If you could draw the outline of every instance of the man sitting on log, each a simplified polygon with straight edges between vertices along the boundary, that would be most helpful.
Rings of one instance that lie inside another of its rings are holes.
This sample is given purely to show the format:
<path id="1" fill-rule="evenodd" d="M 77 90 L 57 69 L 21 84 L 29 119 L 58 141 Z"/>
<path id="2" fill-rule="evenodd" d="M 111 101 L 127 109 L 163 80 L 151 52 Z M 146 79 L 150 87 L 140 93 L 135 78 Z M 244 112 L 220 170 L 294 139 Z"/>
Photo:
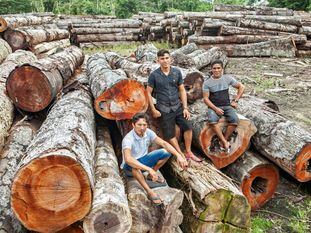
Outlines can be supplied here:
<path id="1" fill-rule="evenodd" d="M 160 127 L 162 131 L 164 139 L 170 143 L 180 154 L 183 154 L 178 143 L 175 133 L 175 123 L 179 126 L 184 133 L 185 148 L 186 152 L 185 155 L 187 159 L 191 159 L 198 162 L 202 161 L 191 152 L 192 128 L 188 121 L 191 116 L 187 107 L 187 95 L 183 83 L 183 79 L 180 70 L 174 67 L 171 67 L 172 60 L 169 51 L 163 49 L 158 51 L 157 58 L 160 67 L 152 72 L 149 77 L 148 82 L 147 90 L 149 102 L 153 117 L 160 118 Z M 153 91 L 157 102 L 155 107 L 153 103 L 152 93 Z"/>
<path id="2" fill-rule="evenodd" d="M 220 60 L 216 60 L 211 63 L 212 71 L 212 76 L 203 83 L 203 96 L 205 104 L 208 106 L 208 121 L 213 130 L 219 138 L 220 142 L 220 149 L 226 151 L 226 153 L 230 153 L 230 143 L 228 140 L 234 131 L 237 126 L 239 120 L 235 108 L 237 107 L 238 101 L 241 97 L 245 89 L 244 85 L 239 82 L 234 78 L 232 76 L 223 74 L 223 62 Z M 224 134 L 217 123 L 222 115 L 227 119 L 228 125 Z M 230 103 L 229 92 L 229 86 L 232 86 L 238 90 L 236 97 Z"/>
<path id="3" fill-rule="evenodd" d="M 156 205 L 162 204 L 162 200 L 149 186 L 146 181 L 142 171 L 146 171 L 149 173 L 146 178 L 150 179 L 154 182 L 157 182 L 165 184 L 165 181 L 156 173 L 167 161 L 172 154 L 176 156 L 179 164 L 184 170 L 189 165 L 183 155 L 176 151 L 174 147 L 156 135 L 156 133 L 147 127 L 147 116 L 142 113 L 138 113 L 133 116 L 132 122 L 133 129 L 123 138 L 122 143 L 123 163 L 122 161 L 121 167 L 127 171 L 131 171 L 133 176 L 146 191 L 149 199 Z M 164 148 L 152 151 L 153 152 L 148 153 L 148 148 L 153 142 Z"/>

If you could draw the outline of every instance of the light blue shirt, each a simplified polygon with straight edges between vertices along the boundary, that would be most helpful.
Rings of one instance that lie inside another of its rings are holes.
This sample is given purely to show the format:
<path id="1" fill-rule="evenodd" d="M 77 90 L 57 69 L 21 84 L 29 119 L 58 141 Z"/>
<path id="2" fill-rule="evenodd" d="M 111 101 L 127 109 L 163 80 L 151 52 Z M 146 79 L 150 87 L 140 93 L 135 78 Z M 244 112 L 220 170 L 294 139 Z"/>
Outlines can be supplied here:
<path id="1" fill-rule="evenodd" d="M 155 139 L 157 136 L 155 132 L 148 128 L 142 138 L 132 129 L 123 139 L 122 142 L 122 148 L 123 160 L 121 166 L 122 170 L 125 164 L 124 156 L 124 152 L 123 154 L 124 149 L 130 149 L 131 151 L 131 155 L 136 159 L 138 159 L 142 157 L 147 154 L 148 154 L 148 149 L 151 144 Z"/>

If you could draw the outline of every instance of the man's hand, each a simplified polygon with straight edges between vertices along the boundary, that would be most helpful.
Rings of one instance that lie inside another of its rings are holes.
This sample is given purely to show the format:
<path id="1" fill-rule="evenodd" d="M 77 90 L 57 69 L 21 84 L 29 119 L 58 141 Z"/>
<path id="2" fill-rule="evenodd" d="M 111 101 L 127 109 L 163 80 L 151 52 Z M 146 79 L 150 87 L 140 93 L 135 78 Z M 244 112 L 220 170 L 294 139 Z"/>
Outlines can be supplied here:
<path id="1" fill-rule="evenodd" d="M 157 118 L 161 117 L 161 113 L 157 110 L 153 110 L 152 112 L 152 116 L 155 118 Z"/>
<path id="2" fill-rule="evenodd" d="M 156 182 L 158 180 L 158 176 L 157 172 L 152 169 L 151 169 L 148 171 L 153 182 Z"/>
<path id="3" fill-rule="evenodd" d="M 217 108 L 213 111 L 215 111 L 217 115 L 223 115 L 224 113 L 224 112 L 221 108 L 215 107 Z"/>
<path id="4" fill-rule="evenodd" d="M 237 108 L 238 104 L 236 101 L 232 101 L 231 104 L 231 105 L 233 108 Z"/>
<path id="5" fill-rule="evenodd" d="M 185 119 L 189 120 L 190 118 L 190 113 L 188 109 L 186 107 L 183 111 L 183 115 Z"/>
<path id="6" fill-rule="evenodd" d="M 186 159 L 182 156 L 178 156 L 177 159 L 177 161 L 180 167 L 185 170 L 188 168 L 188 163 Z"/>

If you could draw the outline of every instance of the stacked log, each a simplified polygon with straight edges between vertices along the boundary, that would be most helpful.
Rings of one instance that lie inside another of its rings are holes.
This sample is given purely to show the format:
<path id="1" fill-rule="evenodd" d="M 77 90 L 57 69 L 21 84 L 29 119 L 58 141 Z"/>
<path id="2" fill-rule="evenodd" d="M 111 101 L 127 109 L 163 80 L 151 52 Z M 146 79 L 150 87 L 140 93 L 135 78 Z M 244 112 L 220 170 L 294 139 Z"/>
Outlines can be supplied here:
<path id="1" fill-rule="evenodd" d="M 279 181 L 279 173 L 277 167 L 263 158 L 258 154 L 251 151 L 247 151 L 233 163 L 227 166 L 223 171 L 237 183 L 239 184 L 241 190 L 247 199 L 253 211 L 263 206 L 267 201 L 271 199 L 275 192 Z"/>
<path id="2" fill-rule="evenodd" d="M 256 128 L 252 122 L 239 114 L 239 121 L 238 125 L 229 141 L 230 141 L 231 147 L 230 153 L 226 153 L 220 150 L 218 138 L 208 123 L 207 114 L 207 107 L 202 101 L 198 100 L 193 104 L 189 106 L 192 117 L 190 120 L 193 126 L 193 144 L 203 151 L 212 161 L 214 165 L 218 168 L 222 168 L 232 163 L 241 156 L 248 149 L 251 137 L 255 134 Z M 227 123 L 223 117 L 218 124 L 222 130 L 226 128 Z"/>
<path id="3" fill-rule="evenodd" d="M 33 123 L 23 120 L 18 122 L 12 127 L 10 131 L 10 135 L 6 143 L 6 145 L 0 157 L 0 191 L 1 195 L 0 200 L 0 207 L 1 211 L 0 220 L 0 232 L 6 233 L 15 232 L 26 232 L 26 230 L 16 218 L 13 214 L 10 203 L 10 188 L 16 171 L 18 167 L 18 163 L 22 158 L 26 149 L 30 143 L 34 136 L 37 127 Z"/>
<path id="4" fill-rule="evenodd" d="M 7 137 L 9 129 L 13 123 L 14 111 L 14 107 L 12 102 L 8 96 L 6 92 L 5 82 L 10 73 L 10 72 L 14 70 L 16 66 L 26 63 L 32 62 L 38 60 L 33 53 L 27 51 L 19 50 L 13 53 L 9 54 L 2 64 L 0 66 L 0 152 L 4 144 L 5 138 Z"/>
<path id="5" fill-rule="evenodd" d="M 135 51 L 135 58 L 137 62 L 147 62 L 145 61 L 155 62 L 157 59 L 157 54 L 158 50 L 152 43 L 148 43 L 148 44 L 138 46 L 136 50 Z"/>
<path id="6" fill-rule="evenodd" d="M 104 232 L 109 232 L 120 233 L 129 232 L 132 224 L 132 220 L 123 181 L 119 173 L 118 161 L 114 152 L 108 128 L 99 127 L 97 134 L 97 145 L 95 153 L 95 184 L 91 211 L 86 217 L 83 222 L 83 228 L 85 233 Z"/>
<path id="7" fill-rule="evenodd" d="M 44 58 L 58 52 L 60 50 L 64 48 L 66 48 L 70 46 L 70 40 L 68 39 L 63 39 L 59 40 L 50 42 L 44 42 L 34 46 L 31 49 L 36 56 L 40 59 Z"/>
<path id="8" fill-rule="evenodd" d="M 83 218 L 90 211 L 92 195 L 91 190 L 94 185 L 93 159 L 95 151 L 95 122 L 91 94 L 81 86 L 63 96 L 52 108 L 40 129 L 27 149 L 25 154 L 21 161 L 17 173 L 14 178 L 11 191 L 11 205 L 14 212 L 17 217 L 27 229 L 42 232 L 55 232 L 62 229 Z"/>
<path id="9" fill-rule="evenodd" d="M 311 180 L 310 162 L 311 158 L 311 134 L 301 127 L 285 118 L 276 111 L 269 107 L 269 102 L 250 96 L 244 96 L 239 103 L 238 110 L 243 115 L 252 120 L 257 128 L 257 133 L 253 136 L 252 141 L 256 149 L 263 155 L 272 161 L 299 181 L 302 182 L 306 182 Z"/>
<path id="10" fill-rule="evenodd" d="M 5 58 L 11 53 L 12 53 L 12 50 L 9 44 L 4 40 L 0 38 L 0 63 L 2 63 Z"/>
<path id="11" fill-rule="evenodd" d="M 75 46 L 71 46 L 58 53 L 32 63 L 19 66 L 12 71 L 6 81 L 6 87 L 8 94 L 15 106 L 29 112 L 37 112 L 42 110 L 47 107 L 58 94 L 62 87 L 64 82 L 72 76 L 76 68 L 82 64 L 84 56 L 81 50 Z"/>

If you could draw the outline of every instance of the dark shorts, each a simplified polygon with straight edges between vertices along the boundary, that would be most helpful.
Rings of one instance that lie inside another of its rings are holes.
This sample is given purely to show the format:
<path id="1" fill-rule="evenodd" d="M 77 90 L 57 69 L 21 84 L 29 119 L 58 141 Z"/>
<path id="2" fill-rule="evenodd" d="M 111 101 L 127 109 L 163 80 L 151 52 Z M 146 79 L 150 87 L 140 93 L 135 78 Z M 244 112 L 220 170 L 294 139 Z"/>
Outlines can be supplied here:
<path id="1" fill-rule="evenodd" d="M 151 168 L 152 168 L 157 164 L 159 160 L 162 160 L 171 156 L 171 153 L 168 152 L 164 149 L 159 149 L 153 151 L 138 159 L 137 160 L 141 163 Z M 125 163 L 123 169 L 131 171 L 132 169 L 132 167 Z"/>
<path id="2" fill-rule="evenodd" d="M 218 107 L 221 108 L 224 112 L 224 116 L 229 124 L 233 124 L 237 125 L 239 121 L 239 119 L 237 115 L 236 110 L 231 106 L 222 106 Z M 208 122 L 212 124 L 213 124 L 217 123 L 222 116 L 216 114 L 216 112 L 210 108 L 208 108 L 208 113 L 207 111 L 208 118 Z"/>
<path id="3" fill-rule="evenodd" d="M 191 126 L 189 122 L 184 118 L 183 113 L 183 108 L 181 107 L 174 112 L 167 113 L 163 112 L 161 112 L 160 122 L 160 126 L 163 134 L 164 139 L 167 140 L 171 139 L 171 138 L 175 137 L 175 124 L 177 124 L 183 132 L 191 129 Z"/>

